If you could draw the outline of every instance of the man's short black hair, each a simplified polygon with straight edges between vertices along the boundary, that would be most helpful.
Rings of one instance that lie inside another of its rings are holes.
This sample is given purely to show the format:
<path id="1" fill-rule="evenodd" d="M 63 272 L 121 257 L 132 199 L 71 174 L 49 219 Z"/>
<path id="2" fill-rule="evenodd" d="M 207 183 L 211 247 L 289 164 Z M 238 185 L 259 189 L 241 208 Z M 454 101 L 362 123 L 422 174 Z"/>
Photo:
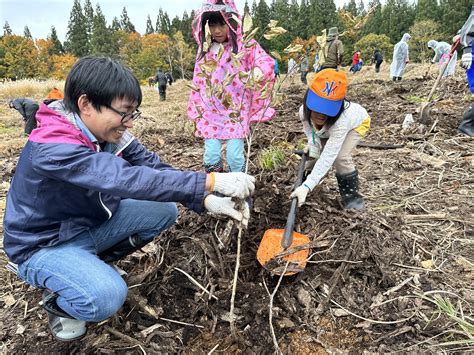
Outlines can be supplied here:
<path id="1" fill-rule="evenodd" d="M 76 62 L 73 66 L 67 77 L 65 85 L 65 95 L 63 101 L 67 109 L 79 114 L 78 99 L 85 94 L 95 109 L 100 111 L 102 106 L 110 106 L 113 100 L 117 98 L 121 99 L 126 98 L 132 101 L 136 101 L 140 107 L 142 99 L 142 94 L 139 82 L 130 69 L 124 65 L 107 57 L 83 57 Z"/>

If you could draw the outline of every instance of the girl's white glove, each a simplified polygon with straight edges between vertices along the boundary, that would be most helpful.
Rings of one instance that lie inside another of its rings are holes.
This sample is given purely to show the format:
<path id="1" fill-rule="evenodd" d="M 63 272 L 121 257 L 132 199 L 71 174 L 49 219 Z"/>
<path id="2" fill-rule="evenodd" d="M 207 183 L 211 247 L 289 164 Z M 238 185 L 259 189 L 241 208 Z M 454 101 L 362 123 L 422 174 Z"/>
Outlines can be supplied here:
<path id="1" fill-rule="evenodd" d="M 220 193 L 226 196 L 235 197 L 242 199 L 244 199 L 253 194 L 255 187 L 255 179 L 253 176 L 246 174 L 242 172 L 231 172 L 229 173 L 212 173 L 214 181 L 214 186 L 211 192 L 215 191 Z"/>
<path id="2" fill-rule="evenodd" d="M 300 207 L 304 204 L 307 197 L 307 195 L 310 191 L 310 189 L 304 185 L 301 185 L 293 191 L 290 197 L 292 199 L 296 197 L 298 200 L 298 207 Z"/>
<path id="3" fill-rule="evenodd" d="M 241 210 L 237 210 L 236 206 L 239 207 L 239 203 L 232 201 L 232 197 L 220 197 L 210 194 L 205 197 L 204 204 L 206 210 L 217 215 L 225 215 L 230 217 L 234 219 L 241 224 L 243 228 L 247 228 L 250 215 L 250 211 L 248 203 L 244 201 L 240 201 L 240 206 Z"/>

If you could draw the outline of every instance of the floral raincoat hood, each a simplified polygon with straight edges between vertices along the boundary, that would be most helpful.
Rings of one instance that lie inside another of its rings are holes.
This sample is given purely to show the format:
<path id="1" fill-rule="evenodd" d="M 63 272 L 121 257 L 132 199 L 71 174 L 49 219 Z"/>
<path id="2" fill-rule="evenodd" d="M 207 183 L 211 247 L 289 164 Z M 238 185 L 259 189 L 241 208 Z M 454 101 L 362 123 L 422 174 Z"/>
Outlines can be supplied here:
<path id="1" fill-rule="evenodd" d="M 204 44 L 202 39 L 204 38 L 203 33 L 202 15 L 206 13 L 215 12 L 220 12 L 230 31 L 234 32 L 238 39 L 239 50 L 242 43 L 241 39 L 242 35 L 241 26 L 241 22 L 242 20 L 240 16 L 233 0 L 224 0 L 223 3 L 225 4 L 216 4 L 217 0 L 204 0 L 202 6 L 200 10 L 196 11 L 194 19 L 192 23 L 192 28 L 193 36 L 196 41 L 198 45 L 198 54 L 202 48 Z M 236 29 L 232 26 L 229 20 L 233 18 L 238 19 Z M 230 36 L 228 32 L 228 40 L 230 40 Z"/>
<path id="2" fill-rule="evenodd" d="M 249 126 L 251 122 L 264 122 L 273 118 L 275 111 L 270 105 L 271 100 L 270 96 L 274 80 L 274 60 L 253 39 L 247 46 L 243 46 L 241 24 L 241 19 L 233 0 L 223 0 L 223 4 L 216 4 L 217 0 L 209 0 L 204 2 L 201 9 L 197 11 L 192 25 L 193 35 L 198 45 L 198 51 L 193 78 L 193 89 L 190 95 L 187 112 L 188 116 L 196 125 L 195 136 L 210 139 L 238 139 L 245 138 L 249 132 Z M 204 25 L 202 21 L 203 15 L 209 12 L 220 12 L 228 27 L 227 41 L 220 45 L 213 42 L 209 49 L 205 42 Z M 252 72 L 258 75 L 257 89 L 244 88 L 247 77 L 241 74 Z M 237 54 L 233 53 L 233 48 L 237 49 Z M 233 47 L 232 36 L 236 42 Z M 262 95 L 263 91 L 269 95 Z M 204 54 L 200 56 L 202 49 Z"/>

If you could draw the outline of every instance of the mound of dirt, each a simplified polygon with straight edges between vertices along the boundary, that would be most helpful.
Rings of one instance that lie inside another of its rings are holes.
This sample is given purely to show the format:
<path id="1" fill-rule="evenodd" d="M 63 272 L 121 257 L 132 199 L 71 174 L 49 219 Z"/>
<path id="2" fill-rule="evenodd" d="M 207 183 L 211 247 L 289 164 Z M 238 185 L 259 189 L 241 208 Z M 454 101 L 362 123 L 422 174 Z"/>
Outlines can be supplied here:
<path id="1" fill-rule="evenodd" d="M 472 194 L 474 141 L 455 133 L 463 110 L 467 103 L 458 101 L 466 91 L 464 79 L 458 77 L 449 79 L 439 93 L 440 100 L 432 110 L 432 127 L 421 129 L 418 125 L 405 132 L 400 126 L 406 113 L 416 115 L 419 104 L 415 98 L 427 95 L 433 82 L 414 79 L 397 83 L 379 80 L 356 82 L 350 87 L 349 98 L 365 106 L 372 118 L 372 128 L 354 157 L 361 177 L 361 191 L 365 196 L 367 212 L 342 211 L 333 170 L 326 178 L 323 184 L 309 195 L 308 203 L 298 210 L 296 230 L 309 236 L 313 245 L 306 269 L 297 275 L 283 278 L 276 294 L 272 308 L 273 326 L 280 349 L 286 353 L 321 353 L 341 351 L 434 351 L 440 343 L 469 338 L 456 320 L 437 310 L 435 295 L 448 300 L 467 316 L 472 316 L 474 296 L 470 290 L 473 274 L 473 203 Z M 235 300 L 235 313 L 238 338 L 233 338 L 229 327 L 232 286 L 237 246 L 236 242 L 237 230 L 233 223 L 206 215 L 199 216 L 182 208 L 177 224 L 150 245 L 119 263 L 128 273 L 129 296 L 122 310 L 110 319 L 99 324 L 91 324 L 86 337 L 78 343 L 64 344 L 56 342 L 48 333 L 45 312 L 36 307 L 41 295 L 11 275 L 2 274 L 4 314 L 0 322 L 1 340 L 11 353 L 42 352 L 171 352 L 208 352 L 212 351 L 270 353 L 274 348 L 269 322 L 269 297 L 266 287 L 272 292 L 280 280 L 258 264 L 254 254 L 266 229 L 284 227 L 299 158 L 291 152 L 301 145 L 304 137 L 296 114 L 304 93 L 303 86 L 294 85 L 286 89 L 286 101 L 273 122 L 259 125 L 255 134 L 249 169 L 257 178 L 251 222 L 242 237 L 239 275 Z M 195 138 L 149 127 L 141 132 L 141 141 L 171 165 L 183 168 L 195 167 L 202 157 L 202 143 Z M 261 150 L 277 143 L 285 142 L 285 167 L 266 172 L 258 167 L 258 155 Z M 3 171 L 3 182 L 13 172 L 8 169 Z"/>

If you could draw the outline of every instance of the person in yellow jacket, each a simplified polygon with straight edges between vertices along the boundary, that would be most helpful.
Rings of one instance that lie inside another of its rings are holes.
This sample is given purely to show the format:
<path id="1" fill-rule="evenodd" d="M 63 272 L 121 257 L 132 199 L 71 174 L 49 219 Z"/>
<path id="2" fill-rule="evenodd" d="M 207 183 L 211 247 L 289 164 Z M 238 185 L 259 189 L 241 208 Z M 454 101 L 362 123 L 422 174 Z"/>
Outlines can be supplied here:
<path id="1" fill-rule="evenodd" d="M 359 193 L 358 172 L 352 159 L 352 153 L 370 127 L 370 117 L 365 109 L 361 105 L 346 100 L 347 88 L 347 76 L 342 70 L 334 69 L 328 69 L 318 72 L 311 82 L 304 98 L 304 102 L 299 111 L 299 116 L 308 140 L 305 150 L 311 158 L 317 159 L 310 173 L 302 184 L 291 194 L 291 198 L 297 197 L 299 206 L 304 204 L 308 195 L 321 181 L 333 165 L 335 166 L 337 180 L 343 203 L 345 209 L 364 209 L 364 202 L 362 197 Z"/>

